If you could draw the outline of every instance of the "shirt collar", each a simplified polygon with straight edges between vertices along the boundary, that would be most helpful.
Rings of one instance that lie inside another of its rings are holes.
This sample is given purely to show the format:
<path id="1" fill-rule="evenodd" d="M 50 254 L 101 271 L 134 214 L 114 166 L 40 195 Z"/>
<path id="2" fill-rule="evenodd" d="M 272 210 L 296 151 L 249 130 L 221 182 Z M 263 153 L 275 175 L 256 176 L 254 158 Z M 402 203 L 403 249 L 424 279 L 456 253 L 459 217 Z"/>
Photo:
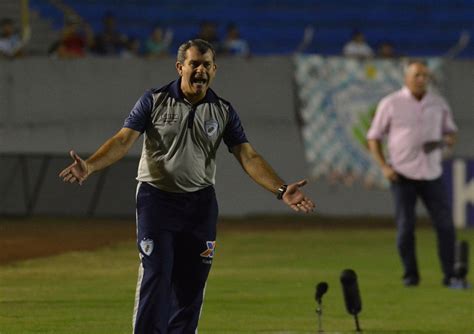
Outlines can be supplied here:
<path id="1" fill-rule="evenodd" d="M 408 88 L 407 86 L 403 86 L 402 89 L 402 93 L 406 96 L 408 96 L 420 102 L 424 101 L 429 98 L 429 97 L 431 94 L 429 90 L 428 89 L 420 101 L 416 99 Z"/>
<path id="2" fill-rule="evenodd" d="M 184 101 L 185 99 L 184 93 L 182 91 L 180 87 L 181 85 L 181 78 L 179 78 L 171 83 L 170 92 L 170 96 L 176 99 Z M 208 89 L 205 96 L 198 104 L 207 103 L 214 103 L 218 102 L 218 97 L 214 91 L 212 89 L 208 88 Z"/>

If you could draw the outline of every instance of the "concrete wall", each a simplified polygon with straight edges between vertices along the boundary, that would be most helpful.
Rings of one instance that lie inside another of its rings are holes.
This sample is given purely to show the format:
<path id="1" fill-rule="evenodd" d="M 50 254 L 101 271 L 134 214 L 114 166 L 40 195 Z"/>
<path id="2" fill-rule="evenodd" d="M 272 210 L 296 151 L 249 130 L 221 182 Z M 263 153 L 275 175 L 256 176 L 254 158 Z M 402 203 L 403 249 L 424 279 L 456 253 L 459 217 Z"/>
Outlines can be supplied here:
<path id="1" fill-rule="evenodd" d="M 136 162 L 141 144 L 136 145 L 125 160 L 111 167 L 103 180 L 97 175 L 86 185 L 80 188 L 62 184 L 56 175 L 68 162 L 67 153 L 72 147 L 86 156 L 95 150 L 102 142 L 119 129 L 133 104 L 146 89 L 167 83 L 176 77 L 173 58 L 157 61 L 138 60 L 92 59 L 73 61 L 59 61 L 47 59 L 26 59 L 12 62 L 0 62 L 0 155 L 0 209 L 0 213 L 21 213 L 28 207 L 28 199 L 37 198 L 32 212 L 40 214 L 62 214 L 85 215 L 90 211 L 99 216 L 120 215 L 133 215 Z M 291 57 L 244 59 L 223 59 L 219 61 L 218 73 L 213 88 L 224 98 L 232 102 L 241 117 L 248 136 L 253 145 L 275 168 L 282 177 L 290 182 L 306 177 L 306 165 L 295 116 Z M 217 191 L 220 201 L 220 212 L 224 215 L 267 214 L 292 213 L 287 208 L 245 176 L 239 165 L 223 145 L 218 156 Z M 390 193 L 382 190 L 370 190 L 357 186 L 350 188 L 339 185 L 331 185 L 324 181 L 316 181 L 309 184 L 306 191 L 317 202 L 319 213 L 339 215 L 389 215 L 392 211 Z M 474 101 L 472 92 L 474 73 L 474 62 L 453 62 L 447 64 L 443 90 L 454 109 L 454 115 L 460 126 L 460 142 L 456 149 L 456 156 L 472 156 L 474 125 Z M 44 180 L 39 179 L 44 153 L 50 156 Z M 94 197 L 97 182 L 104 182 L 103 192 Z M 19 161 L 14 154 L 26 154 L 30 158 Z"/>

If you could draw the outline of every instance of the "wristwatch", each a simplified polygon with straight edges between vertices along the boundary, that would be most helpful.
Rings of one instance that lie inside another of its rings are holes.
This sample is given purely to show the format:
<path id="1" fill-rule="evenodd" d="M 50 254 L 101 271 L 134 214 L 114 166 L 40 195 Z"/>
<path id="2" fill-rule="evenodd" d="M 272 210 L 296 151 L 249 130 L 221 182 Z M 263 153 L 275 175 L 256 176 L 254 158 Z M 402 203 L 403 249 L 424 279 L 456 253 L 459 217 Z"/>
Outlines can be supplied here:
<path id="1" fill-rule="evenodd" d="M 283 196 L 286 191 L 288 186 L 287 184 L 284 184 L 282 185 L 278 188 L 276 196 L 278 200 L 282 200 Z"/>

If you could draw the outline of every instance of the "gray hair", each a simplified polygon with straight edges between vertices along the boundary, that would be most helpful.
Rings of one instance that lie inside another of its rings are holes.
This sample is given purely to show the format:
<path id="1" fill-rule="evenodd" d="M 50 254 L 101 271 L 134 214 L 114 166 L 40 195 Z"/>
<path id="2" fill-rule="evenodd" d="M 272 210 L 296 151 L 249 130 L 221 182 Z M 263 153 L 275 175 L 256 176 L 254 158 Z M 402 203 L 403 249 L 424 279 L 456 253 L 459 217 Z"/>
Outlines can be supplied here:
<path id="1" fill-rule="evenodd" d="M 204 54 L 210 50 L 212 53 L 214 63 L 215 61 L 216 53 L 214 47 L 208 42 L 202 39 L 194 39 L 186 42 L 180 45 L 178 49 L 177 56 L 177 62 L 181 63 L 182 65 L 185 61 L 186 57 L 186 52 L 189 48 L 194 47 L 198 49 L 201 54 Z"/>

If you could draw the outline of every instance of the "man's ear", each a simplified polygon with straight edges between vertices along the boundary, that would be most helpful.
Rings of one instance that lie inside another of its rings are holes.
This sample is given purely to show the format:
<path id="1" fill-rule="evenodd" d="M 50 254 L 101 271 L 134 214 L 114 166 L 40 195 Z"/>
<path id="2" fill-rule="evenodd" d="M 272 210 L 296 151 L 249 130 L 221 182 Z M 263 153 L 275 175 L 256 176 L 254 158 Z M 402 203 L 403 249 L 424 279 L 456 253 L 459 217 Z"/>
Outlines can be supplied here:
<path id="1" fill-rule="evenodd" d="M 183 66 L 180 62 L 176 62 L 176 68 L 179 75 L 182 76 L 182 66 Z"/>

